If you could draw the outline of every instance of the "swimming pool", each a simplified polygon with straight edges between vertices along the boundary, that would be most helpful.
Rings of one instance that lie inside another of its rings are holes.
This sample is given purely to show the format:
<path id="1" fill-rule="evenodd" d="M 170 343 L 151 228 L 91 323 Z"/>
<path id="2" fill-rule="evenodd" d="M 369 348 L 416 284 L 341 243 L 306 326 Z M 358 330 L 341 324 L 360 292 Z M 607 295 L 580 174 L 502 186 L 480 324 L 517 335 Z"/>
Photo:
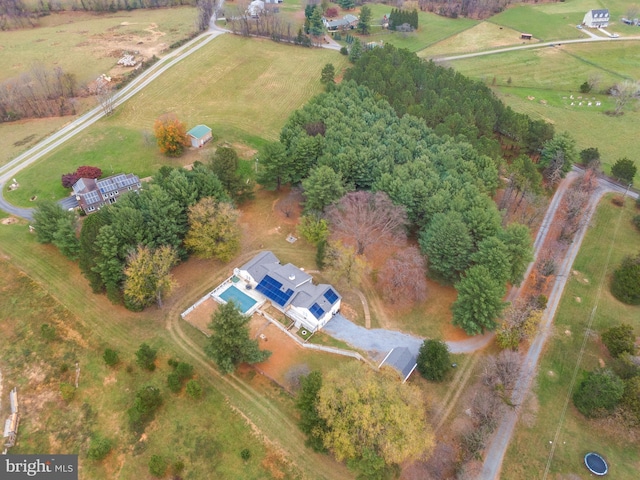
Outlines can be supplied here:
<path id="1" fill-rule="evenodd" d="M 234 286 L 232 285 L 219 295 L 219 297 L 227 302 L 232 301 L 236 304 L 243 313 L 247 313 L 257 302 L 256 300 L 250 297 Z"/>

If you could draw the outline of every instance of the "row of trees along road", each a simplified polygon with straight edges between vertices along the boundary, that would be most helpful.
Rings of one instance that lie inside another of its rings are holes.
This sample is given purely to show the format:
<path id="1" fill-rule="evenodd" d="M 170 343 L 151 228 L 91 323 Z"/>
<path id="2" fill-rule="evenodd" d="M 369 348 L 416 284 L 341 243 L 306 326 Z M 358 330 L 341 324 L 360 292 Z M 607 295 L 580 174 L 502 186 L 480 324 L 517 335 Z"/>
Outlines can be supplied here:
<path id="1" fill-rule="evenodd" d="M 174 285 L 171 275 L 171 268 L 191 253 L 204 258 L 217 258 L 227 262 L 240 249 L 240 230 L 237 222 L 238 214 L 232 200 L 246 199 L 249 195 L 239 185 L 243 183 L 235 171 L 224 173 L 224 182 L 214 173 L 222 165 L 233 165 L 238 156 L 230 149 L 221 148 L 213 156 L 209 165 L 196 163 L 190 171 L 178 168 L 162 167 L 148 184 L 138 193 L 132 192 L 122 195 L 116 203 L 105 207 L 84 219 L 79 240 L 76 236 L 78 218 L 76 213 L 64 211 L 55 202 L 41 202 L 34 212 L 34 225 L 38 242 L 55 244 L 64 255 L 79 262 L 80 269 L 89 281 L 94 292 L 106 292 L 110 300 L 117 303 L 122 302 L 131 310 L 140 310 L 154 303 L 162 307 L 162 301 Z"/>
<path id="2" fill-rule="evenodd" d="M 454 323 L 473 334 L 495 327 L 494 321 L 502 309 L 506 283 L 519 283 L 531 256 L 531 242 L 528 228 L 518 224 L 502 227 L 500 214 L 491 197 L 498 187 L 498 170 L 495 162 L 475 149 L 467 142 L 436 134 L 420 119 L 410 115 L 398 116 L 392 107 L 369 89 L 351 82 L 344 82 L 332 91 L 315 97 L 305 107 L 293 113 L 281 131 L 281 141 L 267 146 L 261 154 L 258 181 L 264 186 L 278 188 L 282 183 L 304 184 L 308 215 L 325 215 L 334 234 L 355 246 L 356 254 L 366 254 L 369 242 L 376 241 L 386 243 L 410 233 L 417 235 L 422 252 L 428 259 L 430 274 L 444 282 L 455 283 L 460 295 L 454 309 Z"/>

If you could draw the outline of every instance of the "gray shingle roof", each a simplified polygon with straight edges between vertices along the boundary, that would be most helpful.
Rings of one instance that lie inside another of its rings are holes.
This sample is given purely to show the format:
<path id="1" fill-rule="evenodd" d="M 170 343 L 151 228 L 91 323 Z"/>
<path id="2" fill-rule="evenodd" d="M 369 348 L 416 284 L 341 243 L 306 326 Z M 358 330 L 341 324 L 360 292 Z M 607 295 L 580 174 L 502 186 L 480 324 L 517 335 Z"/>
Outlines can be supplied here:
<path id="1" fill-rule="evenodd" d="M 406 381 L 416 367 L 417 365 L 417 356 L 412 353 L 407 347 L 397 347 L 392 349 L 379 366 L 380 368 L 384 365 L 388 365 L 398 371 L 402 375 L 403 381 Z"/>

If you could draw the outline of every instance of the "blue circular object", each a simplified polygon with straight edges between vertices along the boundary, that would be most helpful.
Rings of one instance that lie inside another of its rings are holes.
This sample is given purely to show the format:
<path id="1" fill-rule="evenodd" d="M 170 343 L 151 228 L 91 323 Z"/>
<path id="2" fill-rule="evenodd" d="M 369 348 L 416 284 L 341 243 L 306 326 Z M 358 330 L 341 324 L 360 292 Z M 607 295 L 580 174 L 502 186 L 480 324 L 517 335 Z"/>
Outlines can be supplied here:
<path id="1" fill-rule="evenodd" d="M 600 476 L 605 476 L 608 472 L 608 466 L 606 462 L 603 457 L 596 453 L 592 452 L 586 454 L 584 458 L 585 464 L 589 471 L 595 475 Z"/>

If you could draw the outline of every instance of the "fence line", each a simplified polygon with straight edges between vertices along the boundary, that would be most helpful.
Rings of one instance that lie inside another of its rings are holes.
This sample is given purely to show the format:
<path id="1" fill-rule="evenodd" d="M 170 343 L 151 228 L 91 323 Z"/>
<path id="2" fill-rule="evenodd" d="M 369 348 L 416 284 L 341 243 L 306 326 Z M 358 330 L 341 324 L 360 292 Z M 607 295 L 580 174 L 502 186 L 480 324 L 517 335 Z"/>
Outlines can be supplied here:
<path id="1" fill-rule="evenodd" d="M 368 364 L 368 360 L 357 352 L 338 348 L 306 343 L 296 335 L 292 333 L 288 330 L 278 321 L 265 312 L 261 310 L 257 312 L 278 328 L 292 339 L 298 343 L 301 347 L 321 351 L 355 358 Z"/>

